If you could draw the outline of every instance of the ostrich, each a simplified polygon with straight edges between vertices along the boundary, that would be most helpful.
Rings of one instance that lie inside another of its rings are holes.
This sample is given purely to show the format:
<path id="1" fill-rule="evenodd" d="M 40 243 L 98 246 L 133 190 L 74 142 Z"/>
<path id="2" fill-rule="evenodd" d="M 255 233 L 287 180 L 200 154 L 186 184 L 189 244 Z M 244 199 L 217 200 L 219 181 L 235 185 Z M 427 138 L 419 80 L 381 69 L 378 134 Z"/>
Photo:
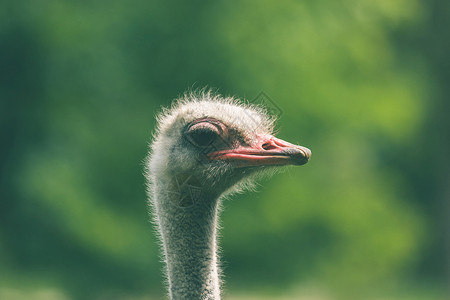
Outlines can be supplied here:
<path id="1" fill-rule="evenodd" d="M 220 299 L 220 274 L 217 239 L 218 213 L 222 196 L 244 189 L 249 186 L 255 176 L 265 170 L 275 166 L 292 165 L 303 165 L 309 160 L 311 153 L 309 149 L 286 142 L 272 135 L 274 118 L 269 116 L 264 110 L 256 106 L 245 105 L 235 98 L 225 98 L 207 91 L 186 94 L 169 109 L 165 109 L 157 118 L 157 127 L 146 163 L 146 173 L 149 201 L 162 247 L 170 299 Z"/>

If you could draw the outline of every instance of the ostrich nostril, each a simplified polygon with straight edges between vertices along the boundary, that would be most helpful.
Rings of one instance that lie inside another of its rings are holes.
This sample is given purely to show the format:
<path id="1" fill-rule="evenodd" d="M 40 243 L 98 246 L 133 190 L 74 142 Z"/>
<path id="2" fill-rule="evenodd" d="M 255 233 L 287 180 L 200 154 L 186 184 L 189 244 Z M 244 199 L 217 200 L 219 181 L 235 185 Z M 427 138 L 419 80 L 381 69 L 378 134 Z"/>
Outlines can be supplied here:
<path id="1" fill-rule="evenodd" d="M 277 148 L 276 146 L 269 142 L 267 142 L 265 143 L 261 146 L 264 150 L 273 150 Z"/>

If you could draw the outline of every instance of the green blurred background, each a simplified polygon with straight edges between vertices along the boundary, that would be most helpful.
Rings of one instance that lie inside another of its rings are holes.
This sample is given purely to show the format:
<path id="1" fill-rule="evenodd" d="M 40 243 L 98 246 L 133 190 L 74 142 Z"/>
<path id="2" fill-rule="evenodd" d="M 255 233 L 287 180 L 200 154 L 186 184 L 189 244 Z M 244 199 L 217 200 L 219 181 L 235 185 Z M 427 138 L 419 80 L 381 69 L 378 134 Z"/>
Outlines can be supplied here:
<path id="1" fill-rule="evenodd" d="M 154 114 L 187 89 L 208 86 L 251 101 L 263 90 L 281 110 L 278 126 L 279 137 L 310 147 L 314 156 L 307 166 L 290 169 L 262 182 L 257 192 L 243 194 L 226 201 L 222 218 L 222 245 L 227 299 L 448 299 L 446 292 L 449 277 L 450 155 L 450 62 L 450 5 L 448 0 L 238 1 L 45 1 L 2 1 L 0 10 L 0 299 L 160 299 L 164 297 L 159 250 L 148 216 L 142 167 L 155 122 Z"/>

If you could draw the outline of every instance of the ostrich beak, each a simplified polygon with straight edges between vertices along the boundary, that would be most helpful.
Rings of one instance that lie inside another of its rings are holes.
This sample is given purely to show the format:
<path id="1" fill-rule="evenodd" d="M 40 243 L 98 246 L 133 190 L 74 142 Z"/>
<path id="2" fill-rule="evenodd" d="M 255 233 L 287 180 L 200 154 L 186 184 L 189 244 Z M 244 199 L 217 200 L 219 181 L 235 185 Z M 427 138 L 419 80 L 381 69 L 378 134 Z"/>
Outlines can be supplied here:
<path id="1" fill-rule="evenodd" d="M 265 166 L 299 165 L 307 164 L 311 156 L 311 152 L 308 148 L 290 143 L 270 135 L 260 138 L 258 142 L 251 146 L 244 146 L 233 149 L 216 151 L 211 153 L 208 155 L 211 160 L 226 160 L 233 164 L 236 167 Z"/>

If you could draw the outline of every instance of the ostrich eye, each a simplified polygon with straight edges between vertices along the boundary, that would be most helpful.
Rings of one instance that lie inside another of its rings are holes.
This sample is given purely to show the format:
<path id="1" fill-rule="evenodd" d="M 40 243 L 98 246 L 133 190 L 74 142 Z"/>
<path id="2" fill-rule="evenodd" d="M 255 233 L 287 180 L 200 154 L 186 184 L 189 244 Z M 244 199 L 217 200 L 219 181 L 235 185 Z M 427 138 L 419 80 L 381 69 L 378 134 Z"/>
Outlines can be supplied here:
<path id="1" fill-rule="evenodd" d="M 194 124 L 189 128 L 185 134 L 188 140 L 194 145 L 198 147 L 207 147 L 217 139 L 220 133 L 216 125 L 208 122 L 198 123 Z"/>
<path id="2" fill-rule="evenodd" d="M 201 129 L 199 129 L 188 133 L 188 139 L 195 145 L 201 147 L 205 147 L 209 145 L 214 141 L 217 136 L 216 132 L 209 130 Z"/>

